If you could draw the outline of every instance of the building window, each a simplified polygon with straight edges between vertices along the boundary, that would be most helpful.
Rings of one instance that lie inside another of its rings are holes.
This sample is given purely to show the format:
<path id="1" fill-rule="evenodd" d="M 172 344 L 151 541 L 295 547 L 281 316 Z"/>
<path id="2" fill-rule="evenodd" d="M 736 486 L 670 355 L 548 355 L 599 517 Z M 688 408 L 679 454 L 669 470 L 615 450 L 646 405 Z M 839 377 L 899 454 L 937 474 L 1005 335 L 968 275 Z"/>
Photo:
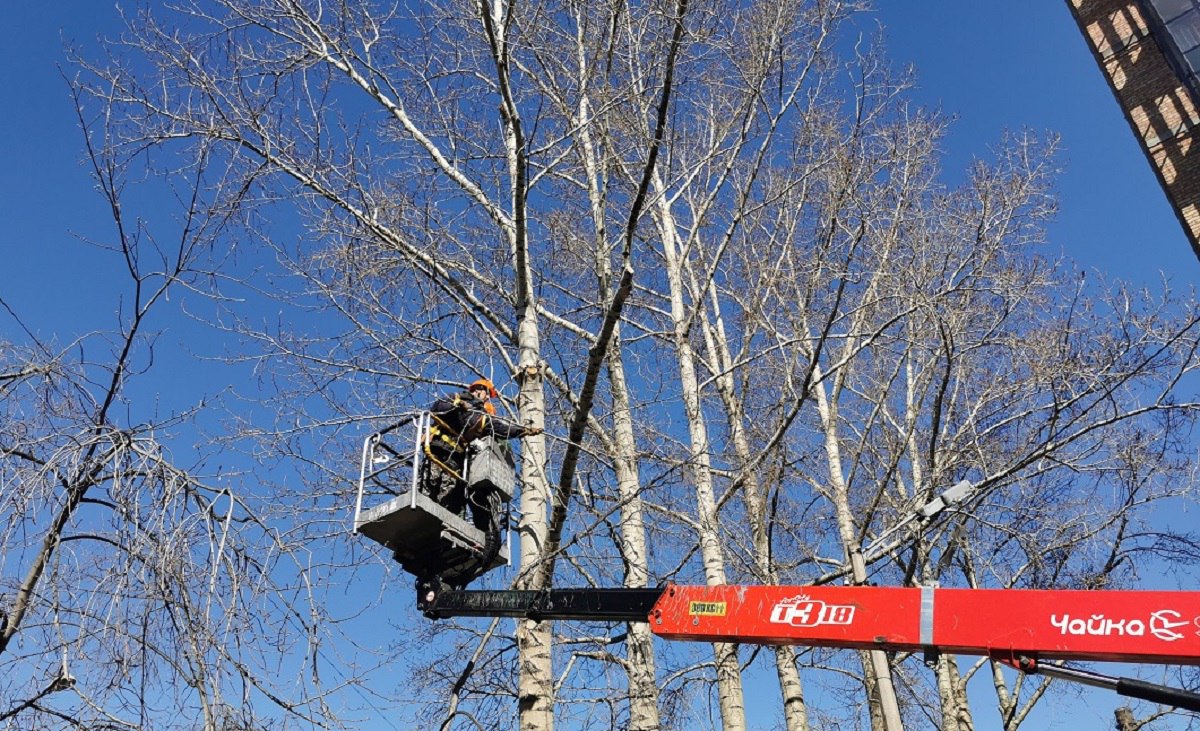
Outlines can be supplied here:
<path id="1" fill-rule="evenodd" d="M 1192 8 L 1194 4 L 1192 0 L 1151 0 L 1151 3 L 1157 11 L 1159 15 L 1164 21 L 1169 22 Z"/>
<path id="2" fill-rule="evenodd" d="M 1168 22 L 1167 27 L 1169 33 L 1175 44 L 1182 53 L 1186 54 L 1200 45 L 1200 11 L 1190 10 L 1177 18 Z"/>
<path id="3" fill-rule="evenodd" d="M 1200 0 L 1140 0 L 1140 4 L 1153 33 L 1164 53 L 1191 94 L 1195 103 L 1200 106 Z"/>

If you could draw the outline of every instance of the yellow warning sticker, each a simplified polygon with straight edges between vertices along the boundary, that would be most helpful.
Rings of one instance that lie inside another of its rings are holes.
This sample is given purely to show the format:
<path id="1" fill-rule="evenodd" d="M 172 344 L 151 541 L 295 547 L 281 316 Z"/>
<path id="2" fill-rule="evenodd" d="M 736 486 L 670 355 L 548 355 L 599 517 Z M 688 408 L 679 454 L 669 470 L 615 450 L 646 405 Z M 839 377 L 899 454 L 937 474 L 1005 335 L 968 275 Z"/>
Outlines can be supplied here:
<path id="1" fill-rule="evenodd" d="M 691 601 L 689 608 L 689 615 L 694 616 L 725 616 L 727 607 L 725 602 L 713 602 Z"/>

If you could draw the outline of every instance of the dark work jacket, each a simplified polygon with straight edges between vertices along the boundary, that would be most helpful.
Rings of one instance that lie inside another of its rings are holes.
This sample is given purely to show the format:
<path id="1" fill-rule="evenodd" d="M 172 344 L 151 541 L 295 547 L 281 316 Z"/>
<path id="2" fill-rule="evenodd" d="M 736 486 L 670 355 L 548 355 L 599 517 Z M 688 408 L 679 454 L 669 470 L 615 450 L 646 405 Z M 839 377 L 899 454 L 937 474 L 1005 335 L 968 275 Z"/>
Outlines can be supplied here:
<path id="1" fill-rule="evenodd" d="M 434 417 L 433 423 L 435 427 L 443 428 L 448 436 L 455 440 L 461 450 L 472 440 L 488 436 L 501 440 L 523 437 L 528 432 L 523 427 L 512 425 L 505 421 L 499 421 L 485 410 L 484 401 L 476 398 L 469 392 L 462 392 L 440 398 L 429 408 Z"/>

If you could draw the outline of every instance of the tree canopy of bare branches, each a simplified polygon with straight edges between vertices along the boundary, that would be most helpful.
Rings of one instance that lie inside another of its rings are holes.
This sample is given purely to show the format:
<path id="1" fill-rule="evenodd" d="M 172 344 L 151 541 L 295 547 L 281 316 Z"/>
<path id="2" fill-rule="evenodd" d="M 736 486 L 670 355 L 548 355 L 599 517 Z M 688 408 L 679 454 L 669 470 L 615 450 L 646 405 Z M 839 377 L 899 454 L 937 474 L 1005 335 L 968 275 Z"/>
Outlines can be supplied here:
<path id="1" fill-rule="evenodd" d="M 188 709 L 204 729 L 373 727 L 387 718 L 433 719 L 443 728 L 701 728 L 746 729 L 765 716 L 793 731 L 831 726 L 975 728 L 977 716 L 1015 730 L 1053 690 L 988 663 L 942 656 L 931 669 L 912 657 L 774 648 L 662 646 L 640 622 L 621 629 L 586 623 L 424 623 L 411 607 L 408 579 L 382 554 L 345 536 L 358 439 L 447 389 L 485 375 L 501 385 L 503 417 L 547 430 L 522 443 L 518 567 L 485 581 L 518 587 L 820 582 L 1041 588 L 1138 586 L 1144 565 L 1183 570 L 1196 556 L 1194 537 L 1161 521 L 1162 512 L 1192 500 L 1200 308 L 1188 294 L 1137 291 L 1079 272 L 1044 243 L 1057 161 L 1054 138 L 1014 132 L 950 187 L 938 166 L 947 121 L 909 103 L 907 77 L 893 71 L 878 44 L 844 32 L 859 2 L 573 2 L 325 3 L 312 0 L 193 0 L 134 10 L 106 58 L 79 58 L 75 89 L 98 185 L 113 211 L 115 254 L 127 262 L 126 303 L 111 334 L 68 346 L 20 338 L 0 347 L 0 513 L 4 532 L 0 644 L 9 725 L 169 728 L 183 725 L 170 709 Z M 253 372 L 223 403 L 221 427 L 203 432 L 210 451 L 185 457 L 176 440 L 217 410 L 199 392 L 197 411 L 143 424 L 120 415 L 153 342 L 144 318 L 178 289 L 227 344 L 220 355 Z M 127 180 L 163 184 L 178 207 L 171 246 L 126 217 Z M 952 515 L 894 532 L 914 511 L 961 478 L 977 485 Z M 749 666 L 768 668 L 779 707 L 769 709 L 742 681 Z M 219 476 L 204 457 L 219 448 L 248 473 L 244 480 Z M 964 688 L 976 676 L 994 692 L 987 708 Z"/>

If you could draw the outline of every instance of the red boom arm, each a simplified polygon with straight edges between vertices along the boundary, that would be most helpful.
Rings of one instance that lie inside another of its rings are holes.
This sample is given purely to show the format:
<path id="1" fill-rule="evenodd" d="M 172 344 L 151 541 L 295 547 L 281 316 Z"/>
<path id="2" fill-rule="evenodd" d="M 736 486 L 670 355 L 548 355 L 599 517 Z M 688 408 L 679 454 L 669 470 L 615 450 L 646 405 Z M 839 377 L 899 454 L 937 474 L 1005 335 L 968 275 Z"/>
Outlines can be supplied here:
<path id="1" fill-rule="evenodd" d="M 663 638 L 893 650 L 931 649 L 950 653 L 984 655 L 1015 661 L 1018 657 L 1200 665 L 1200 592 L 1025 590 L 993 590 L 815 586 L 668 586 L 648 616 L 652 631 Z"/>
<path id="2" fill-rule="evenodd" d="M 988 656 L 1023 670 L 1114 690 L 1119 694 L 1200 712 L 1200 694 L 1128 678 L 1114 678 L 1084 670 L 1045 664 L 1045 660 L 1079 660 L 1200 665 L 1200 592 L 1028 590 L 992 590 L 815 586 L 671 586 L 650 589 L 600 588 L 529 590 L 451 590 L 435 579 L 418 581 L 418 607 L 430 618 L 457 616 L 495 616 L 623 622 L 648 621 L 653 633 L 667 639 L 798 645 L 901 651 L 926 651 Z"/>

